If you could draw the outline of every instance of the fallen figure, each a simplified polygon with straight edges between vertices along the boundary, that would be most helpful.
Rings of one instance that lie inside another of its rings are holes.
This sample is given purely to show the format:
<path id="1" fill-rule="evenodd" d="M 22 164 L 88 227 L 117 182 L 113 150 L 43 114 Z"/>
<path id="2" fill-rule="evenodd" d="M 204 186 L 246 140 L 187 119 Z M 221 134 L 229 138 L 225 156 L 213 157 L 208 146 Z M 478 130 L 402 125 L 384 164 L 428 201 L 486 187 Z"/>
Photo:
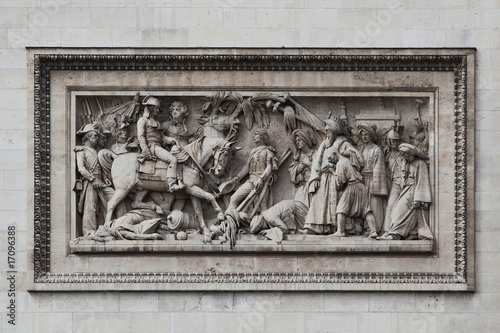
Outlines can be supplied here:
<path id="1" fill-rule="evenodd" d="M 119 218 L 111 221 L 111 226 L 109 227 L 101 224 L 96 232 L 91 232 L 77 240 L 88 239 L 102 242 L 106 242 L 112 240 L 158 240 L 163 239 L 161 235 L 155 232 L 159 224 L 161 219 L 156 211 L 148 209 L 137 209 L 129 212 Z"/>
<path id="2" fill-rule="evenodd" d="M 303 228 L 308 209 L 302 202 L 295 200 L 284 200 L 264 211 L 261 215 L 257 215 L 253 217 L 250 223 L 250 232 L 254 234 L 260 234 L 279 244 L 281 243 L 285 234 L 290 233 L 296 233 L 298 230 Z M 240 213 L 240 217 L 244 220 L 248 220 L 244 213 Z"/>

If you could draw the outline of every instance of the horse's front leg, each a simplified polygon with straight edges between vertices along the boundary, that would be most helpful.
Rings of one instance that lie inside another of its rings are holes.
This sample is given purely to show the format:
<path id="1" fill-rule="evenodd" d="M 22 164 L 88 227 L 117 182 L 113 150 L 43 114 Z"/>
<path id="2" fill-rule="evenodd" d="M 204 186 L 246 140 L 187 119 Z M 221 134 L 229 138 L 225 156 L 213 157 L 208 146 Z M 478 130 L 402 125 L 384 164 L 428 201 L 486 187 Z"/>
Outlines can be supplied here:
<path id="1" fill-rule="evenodd" d="M 205 200 L 210 202 L 214 208 L 218 215 L 218 220 L 222 220 L 224 219 L 224 215 L 221 208 L 217 202 L 215 196 L 195 185 L 194 186 L 190 186 L 185 189 L 186 193 L 194 197 L 199 198 L 205 199 Z M 203 221 L 203 225 L 205 229 L 207 227 L 206 226 Z M 193 200 L 193 205 L 195 205 L 194 201 Z M 201 210 L 201 206 L 200 204 L 200 208 Z M 200 224 L 201 226 L 201 221 Z"/>
<path id="2" fill-rule="evenodd" d="M 171 211 L 175 209 L 177 209 L 172 207 L 174 200 L 175 199 L 173 194 L 165 192 L 160 192 L 152 191 L 148 193 L 150 194 L 149 195 L 156 204 L 159 205 L 166 214 Z M 183 209 L 178 209 L 181 210 Z"/>
<path id="3" fill-rule="evenodd" d="M 126 190 L 116 189 L 111 199 L 108 201 L 107 206 L 107 213 L 105 219 L 105 225 L 109 227 L 111 223 L 113 213 L 115 209 L 122 201 L 126 196 L 128 194 L 128 190 Z"/>
<path id="4" fill-rule="evenodd" d="M 147 189 L 142 191 L 137 191 L 134 197 L 134 200 L 132 204 L 132 208 L 137 209 L 147 209 L 154 210 L 159 214 L 165 214 L 160 206 L 153 202 L 148 203 L 144 203 L 143 200 L 148 193 Z"/>
<path id="5" fill-rule="evenodd" d="M 207 227 L 205 222 L 204 220 L 203 211 L 200 200 L 198 197 L 192 196 L 191 199 L 192 204 L 202 233 L 205 235 L 211 235 L 211 233 Z"/>

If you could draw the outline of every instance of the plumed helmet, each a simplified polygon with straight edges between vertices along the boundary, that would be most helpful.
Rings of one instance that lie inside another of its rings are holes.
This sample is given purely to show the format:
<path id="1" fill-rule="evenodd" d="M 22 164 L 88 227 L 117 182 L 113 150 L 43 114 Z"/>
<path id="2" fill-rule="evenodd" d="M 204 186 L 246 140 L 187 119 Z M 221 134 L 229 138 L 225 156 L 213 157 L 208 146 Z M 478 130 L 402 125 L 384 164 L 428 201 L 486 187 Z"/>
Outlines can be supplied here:
<path id="1" fill-rule="evenodd" d="M 392 129 L 388 132 L 387 139 L 390 140 L 399 140 L 401 139 L 400 135 L 396 130 Z"/>

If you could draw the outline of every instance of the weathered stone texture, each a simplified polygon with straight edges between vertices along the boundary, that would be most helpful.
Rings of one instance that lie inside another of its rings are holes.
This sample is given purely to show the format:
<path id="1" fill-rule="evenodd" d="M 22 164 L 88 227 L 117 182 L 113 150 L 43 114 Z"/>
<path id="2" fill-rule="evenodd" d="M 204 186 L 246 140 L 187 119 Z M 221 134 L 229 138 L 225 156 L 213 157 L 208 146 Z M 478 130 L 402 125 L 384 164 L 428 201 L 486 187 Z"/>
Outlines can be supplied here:
<path id="1" fill-rule="evenodd" d="M 17 243 L 19 271 L 17 326 L 8 325 L 6 318 L 7 294 L 5 283 L 0 286 L 1 332 L 197 332 L 495 332 L 499 326 L 500 255 L 497 235 L 500 194 L 500 179 L 497 172 L 500 112 L 498 97 L 500 93 L 499 4 L 494 0 L 433 1 L 429 0 L 382 1 L 263 0 L 259 1 L 217 0 L 208 9 L 206 0 L 177 1 L 29 0 L 3 0 L 0 13 L 0 172 L 1 268 L 7 257 L 5 243 L 6 225 L 16 223 L 19 232 L 25 234 L 32 222 L 32 179 L 26 176 L 31 144 L 26 134 L 33 124 L 26 120 L 27 99 L 26 88 L 31 88 L 32 82 L 28 81 L 26 46 L 103 47 L 201 47 L 205 46 L 252 47 L 265 46 L 282 47 L 477 47 L 476 160 L 477 187 L 476 191 L 477 293 L 456 294 L 420 292 L 278 293 L 259 292 L 197 293 L 168 292 L 154 293 L 83 292 L 27 293 L 24 279 L 28 264 L 26 258 L 31 255 L 31 240 L 19 233 Z M 250 269 L 267 269 L 241 262 Z M 269 265 L 284 264 L 270 258 Z M 5 270 L 0 277 L 5 282 Z M 125 272 L 129 262 L 124 260 Z"/>

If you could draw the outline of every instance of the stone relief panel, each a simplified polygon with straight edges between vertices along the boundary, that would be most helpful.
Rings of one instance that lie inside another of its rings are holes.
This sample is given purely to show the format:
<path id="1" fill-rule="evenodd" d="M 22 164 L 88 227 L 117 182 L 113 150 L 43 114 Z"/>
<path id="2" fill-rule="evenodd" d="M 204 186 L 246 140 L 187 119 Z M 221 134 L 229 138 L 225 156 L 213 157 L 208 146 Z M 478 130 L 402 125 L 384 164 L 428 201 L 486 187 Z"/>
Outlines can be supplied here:
<path id="1" fill-rule="evenodd" d="M 434 110 L 429 110 L 429 98 L 402 97 L 304 96 L 292 97 L 291 93 L 260 92 L 256 93 L 217 91 L 208 96 L 178 96 L 165 98 L 137 93 L 134 97 L 85 96 L 76 98 L 75 161 L 77 171 L 74 188 L 76 201 L 75 246 L 115 240 L 157 240 L 163 247 L 188 240 L 216 245 L 226 244 L 234 250 L 238 238 L 245 237 L 250 244 L 262 236 L 279 244 L 288 239 L 289 244 L 318 241 L 324 245 L 338 241 L 338 237 L 369 238 L 380 240 L 433 240 L 434 215 L 429 165 L 436 160 L 429 157 L 429 137 L 434 135 Z"/>
<path id="2" fill-rule="evenodd" d="M 92 289 L 98 285 L 74 286 L 74 282 L 96 283 L 126 289 L 249 289 L 266 284 L 269 290 L 288 289 L 284 284 L 292 283 L 292 290 L 392 289 L 469 290 L 473 287 L 473 244 L 471 239 L 473 210 L 473 172 L 473 86 L 470 80 L 474 52 L 460 49 L 450 53 L 427 50 L 350 54 L 349 49 L 330 54 L 324 50 L 288 51 L 270 50 L 268 55 L 252 49 L 229 54 L 222 51 L 169 50 L 173 54 L 103 55 L 33 54 L 35 143 L 34 288 Z"/>

